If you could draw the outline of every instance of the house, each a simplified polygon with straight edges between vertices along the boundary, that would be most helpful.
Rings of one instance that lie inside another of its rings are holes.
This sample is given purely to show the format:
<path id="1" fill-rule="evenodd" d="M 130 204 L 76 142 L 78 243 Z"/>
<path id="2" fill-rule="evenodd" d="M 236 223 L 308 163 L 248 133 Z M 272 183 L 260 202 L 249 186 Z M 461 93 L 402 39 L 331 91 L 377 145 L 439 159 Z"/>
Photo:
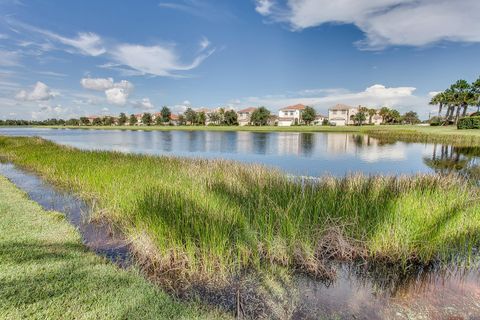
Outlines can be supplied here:
<path id="1" fill-rule="evenodd" d="M 100 117 L 96 116 L 88 116 L 87 118 L 90 124 L 93 124 L 94 120 L 98 119 Z"/>
<path id="2" fill-rule="evenodd" d="M 327 117 L 323 115 L 319 114 L 317 114 L 313 123 L 315 125 L 323 125 L 324 120 L 328 118 Z"/>
<path id="3" fill-rule="evenodd" d="M 179 115 L 174 114 L 170 114 L 170 123 L 176 126 L 180 124 L 180 120 Z"/>
<path id="4" fill-rule="evenodd" d="M 250 122 L 251 114 L 258 108 L 252 107 L 251 107 L 244 109 L 240 110 L 237 112 L 238 118 L 238 122 L 240 126 L 244 126 L 250 124 Z"/>
<path id="5" fill-rule="evenodd" d="M 378 114 L 378 110 L 377 113 L 372 117 L 372 121 L 371 123 L 375 125 L 378 125 L 382 124 L 383 120 L 383 118 Z M 367 116 L 367 121 L 369 120 Z"/>
<path id="6" fill-rule="evenodd" d="M 143 123 L 142 121 L 143 113 L 139 114 L 136 114 L 134 115 L 137 120 L 137 123 L 133 125 L 142 125 Z"/>
<path id="7" fill-rule="evenodd" d="M 298 105 L 289 106 L 285 108 L 279 110 L 278 121 L 278 126 L 290 126 L 295 124 L 299 124 L 302 122 L 301 117 L 302 112 L 306 109 L 305 105 L 301 104 L 296 104 Z"/>
<path id="8" fill-rule="evenodd" d="M 342 104 L 338 104 L 333 107 L 329 109 L 328 119 L 330 124 L 337 126 L 353 125 L 354 123 L 353 119 L 351 118 L 356 114 L 357 114 L 359 109 L 357 108 Z"/>

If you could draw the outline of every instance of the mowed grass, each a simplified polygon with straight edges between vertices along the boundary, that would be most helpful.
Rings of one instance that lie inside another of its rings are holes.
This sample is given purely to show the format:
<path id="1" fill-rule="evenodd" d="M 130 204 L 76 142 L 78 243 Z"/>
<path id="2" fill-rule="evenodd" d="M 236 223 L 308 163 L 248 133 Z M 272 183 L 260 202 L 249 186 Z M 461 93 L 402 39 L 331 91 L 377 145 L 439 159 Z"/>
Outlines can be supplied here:
<path id="1" fill-rule="evenodd" d="M 402 125 L 383 125 L 379 126 L 292 126 L 288 127 L 268 126 L 85 126 L 37 126 L 40 127 L 62 129 L 66 128 L 71 129 L 113 130 L 134 130 L 157 131 L 168 131 L 172 130 L 187 131 L 242 131 L 265 132 L 354 132 L 368 134 L 377 138 L 393 139 L 414 142 L 427 142 L 450 143 L 460 144 L 464 146 L 474 146 L 480 144 L 480 130 L 476 129 L 468 130 L 459 130 L 454 126 L 434 126 Z"/>
<path id="2" fill-rule="evenodd" d="M 477 187 L 451 176 L 379 177 L 352 176 L 341 179 L 327 177 L 319 182 L 298 183 L 279 172 L 259 166 L 245 165 L 228 161 L 210 161 L 79 150 L 62 146 L 37 138 L 22 138 L 0 137 L 0 155 L 6 160 L 37 173 L 49 181 L 74 191 L 87 199 L 94 200 L 99 215 L 120 226 L 131 241 L 140 262 L 153 277 L 174 287 L 197 280 L 226 279 L 232 274 L 247 269 L 262 270 L 280 266 L 313 274 L 322 275 L 325 260 L 362 258 L 408 265 L 449 259 L 455 256 L 468 256 L 480 242 L 480 192 Z"/>
<path id="3" fill-rule="evenodd" d="M 76 230 L 58 213 L 45 211 L 37 204 L 27 199 L 25 194 L 4 178 L 0 176 L 0 319 L 208 319 L 226 317 L 219 313 L 208 312 L 193 304 L 183 304 L 175 300 L 146 280 L 136 270 L 123 270 L 88 251 L 82 244 Z"/>

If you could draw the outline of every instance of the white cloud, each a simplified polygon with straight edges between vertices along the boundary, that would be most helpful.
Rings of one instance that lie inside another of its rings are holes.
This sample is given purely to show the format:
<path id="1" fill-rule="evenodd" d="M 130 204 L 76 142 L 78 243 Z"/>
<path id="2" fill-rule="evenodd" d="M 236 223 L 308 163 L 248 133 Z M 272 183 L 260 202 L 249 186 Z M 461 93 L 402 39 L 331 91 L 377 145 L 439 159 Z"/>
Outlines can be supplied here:
<path id="1" fill-rule="evenodd" d="M 209 38 L 203 37 L 200 42 L 200 50 L 202 51 L 206 49 L 210 46 L 211 42 L 207 39 Z"/>
<path id="2" fill-rule="evenodd" d="M 108 89 L 113 88 L 114 81 L 113 78 L 82 78 L 80 82 L 83 88 L 93 90 L 100 91 L 104 91 Z"/>
<path id="3" fill-rule="evenodd" d="M 0 50 L 0 66 L 6 67 L 10 67 L 17 66 L 20 64 L 20 55 L 18 52 L 12 51 Z"/>
<path id="4" fill-rule="evenodd" d="M 114 82 L 113 78 L 83 78 L 80 82 L 83 88 L 98 91 L 102 91 L 106 94 L 107 102 L 117 105 L 125 105 L 127 101 L 129 95 L 133 89 L 133 84 L 126 80 L 122 80 L 116 83 Z"/>
<path id="5" fill-rule="evenodd" d="M 356 92 L 352 92 L 345 89 L 316 89 L 317 92 L 323 92 L 323 94 L 318 96 L 296 94 L 292 95 L 273 95 L 261 97 L 249 97 L 240 99 L 241 103 L 237 103 L 235 107 L 258 105 L 262 105 L 276 110 L 283 107 L 300 103 L 314 107 L 322 113 L 326 112 L 328 108 L 336 104 L 341 103 L 354 106 L 361 105 L 372 107 L 377 107 L 386 106 L 393 107 L 402 112 L 413 110 L 419 111 L 419 115 L 428 105 L 429 97 L 422 97 L 414 95 L 416 88 L 412 87 L 387 87 L 383 85 L 377 84 L 369 87 L 362 91 Z"/>
<path id="6" fill-rule="evenodd" d="M 150 110 L 155 108 L 155 107 L 151 102 L 149 98 L 144 98 L 140 101 L 135 101 L 132 103 L 135 108 L 137 108 L 145 110 Z"/>
<path id="7" fill-rule="evenodd" d="M 390 45 L 400 45 L 421 46 L 441 41 L 470 42 L 480 42 L 480 20 L 477 15 L 480 10 L 480 1 L 476 0 L 347 0 L 289 0 L 285 3 L 279 1 L 257 0 L 257 12 L 270 17 L 275 21 L 288 22 L 295 31 L 328 23 L 354 24 L 365 33 L 365 39 L 357 43 L 361 47 L 367 49 L 381 49 Z"/>
<path id="8" fill-rule="evenodd" d="M 197 67 L 209 56 L 214 52 L 214 48 L 208 52 L 203 53 L 194 58 L 192 62 L 187 64 L 181 63 L 178 55 L 173 48 L 158 45 L 154 46 L 148 46 L 128 44 L 120 44 L 111 53 L 114 60 L 121 66 L 126 66 L 143 74 L 149 74 L 159 76 L 176 76 L 174 71 L 184 71 L 193 69 Z"/>
<path id="9" fill-rule="evenodd" d="M 265 16 L 270 14 L 271 12 L 271 10 L 274 4 L 272 0 L 256 0 L 256 5 L 255 10 L 260 14 Z"/>
<path id="10" fill-rule="evenodd" d="M 24 90 L 20 90 L 16 95 L 15 97 L 17 100 L 26 101 L 44 101 L 49 100 L 53 98 L 57 95 L 59 94 L 56 93 L 51 91 L 51 90 L 45 83 L 38 81 L 36 83 L 31 91 Z"/>

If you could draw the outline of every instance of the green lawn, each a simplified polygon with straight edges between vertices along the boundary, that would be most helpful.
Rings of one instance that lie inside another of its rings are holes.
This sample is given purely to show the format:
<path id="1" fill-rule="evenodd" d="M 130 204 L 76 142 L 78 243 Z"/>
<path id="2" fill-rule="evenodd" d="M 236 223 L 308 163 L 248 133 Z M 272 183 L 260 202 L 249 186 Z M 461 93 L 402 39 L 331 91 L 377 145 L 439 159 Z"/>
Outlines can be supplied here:
<path id="1" fill-rule="evenodd" d="M 209 312 L 193 304 L 185 304 L 175 300 L 148 282 L 135 270 L 123 270 L 88 251 L 82 244 L 76 230 L 58 213 L 45 211 L 36 203 L 27 199 L 25 194 L 0 175 L 0 319 L 205 319 L 220 318 L 220 313 Z"/>

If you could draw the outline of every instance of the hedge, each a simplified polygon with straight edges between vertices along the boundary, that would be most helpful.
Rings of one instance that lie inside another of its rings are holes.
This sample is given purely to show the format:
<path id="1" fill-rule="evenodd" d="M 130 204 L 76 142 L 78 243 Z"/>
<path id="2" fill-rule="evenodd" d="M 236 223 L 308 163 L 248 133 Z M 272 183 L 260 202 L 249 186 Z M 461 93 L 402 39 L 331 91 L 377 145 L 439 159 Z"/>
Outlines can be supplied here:
<path id="1" fill-rule="evenodd" d="M 480 116 L 474 116 L 472 117 L 465 117 L 458 120 L 457 127 L 459 129 L 480 129 Z"/>

